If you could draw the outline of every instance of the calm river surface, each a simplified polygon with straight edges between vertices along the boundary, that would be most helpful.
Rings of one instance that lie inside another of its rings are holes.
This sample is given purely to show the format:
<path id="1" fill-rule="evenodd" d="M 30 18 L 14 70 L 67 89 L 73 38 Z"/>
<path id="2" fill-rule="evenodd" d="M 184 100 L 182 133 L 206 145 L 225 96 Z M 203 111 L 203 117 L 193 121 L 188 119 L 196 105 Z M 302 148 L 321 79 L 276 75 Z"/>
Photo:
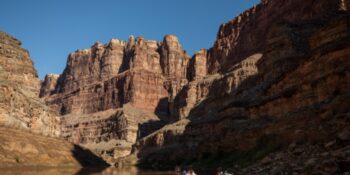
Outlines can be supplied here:
<path id="1" fill-rule="evenodd" d="M 120 169 L 112 168 L 108 168 L 103 170 L 91 169 L 63 169 L 65 168 L 59 169 L 54 169 L 36 168 L 24 169 L 18 168 L 20 169 L 0 169 L 0 174 L 3 175 L 176 175 L 176 173 L 175 172 L 167 171 L 169 172 L 163 171 L 151 171 L 139 170 L 136 168 Z M 195 172 L 199 175 L 209 175 L 214 174 L 216 173 L 202 172 Z"/>

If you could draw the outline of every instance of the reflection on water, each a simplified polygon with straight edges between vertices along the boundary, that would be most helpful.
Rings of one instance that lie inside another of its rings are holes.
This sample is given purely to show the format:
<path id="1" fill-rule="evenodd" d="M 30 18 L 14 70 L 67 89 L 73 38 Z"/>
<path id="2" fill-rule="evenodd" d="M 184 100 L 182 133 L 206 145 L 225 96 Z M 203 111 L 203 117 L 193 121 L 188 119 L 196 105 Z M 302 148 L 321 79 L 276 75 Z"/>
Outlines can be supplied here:
<path id="1" fill-rule="evenodd" d="M 0 169 L 0 174 L 3 175 L 39 175 L 37 174 L 44 175 L 173 175 L 176 173 L 172 172 L 164 172 L 148 171 L 138 170 L 138 169 L 133 167 L 133 168 L 122 169 L 110 168 L 105 169 L 101 170 L 97 169 L 78 169 L 56 168 L 55 169 L 49 168 L 51 169 L 43 168 L 26 168 L 6 169 Z"/>
<path id="2" fill-rule="evenodd" d="M 37 174 L 44 175 L 65 175 L 63 174 L 70 175 L 75 175 L 78 171 L 79 173 L 79 169 L 75 169 L 59 168 L 20 168 L 12 168 L 10 169 L 0 169 L 0 174 L 3 175 L 39 175 Z"/>
<path id="3" fill-rule="evenodd" d="M 99 171 L 95 169 L 81 169 L 78 173 L 77 171 L 76 175 L 87 175 L 85 174 L 92 175 L 174 175 L 174 172 L 162 172 L 150 171 L 138 170 L 137 168 L 133 167 L 129 168 L 123 169 L 112 168 L 108 168 L 101 171 Z"/>

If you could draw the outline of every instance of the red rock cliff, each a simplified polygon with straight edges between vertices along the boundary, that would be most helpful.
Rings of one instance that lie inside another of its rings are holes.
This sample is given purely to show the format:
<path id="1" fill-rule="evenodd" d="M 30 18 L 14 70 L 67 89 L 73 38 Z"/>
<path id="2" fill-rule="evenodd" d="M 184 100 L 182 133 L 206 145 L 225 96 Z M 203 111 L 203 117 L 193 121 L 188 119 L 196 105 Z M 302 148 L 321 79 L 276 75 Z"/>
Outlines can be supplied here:
<path id="1" fill-rule="evenodd" d="M 347 100 L 349 87 L 350 27 L 349 1 L 309 0 L 305 1 L 293 0 L 269 0 L 262 3 L 246 11 L 233 20 L 221 26 L 215 44 L 207 53 L 208 75 L 201 79 L 196 79 L 185 85 L 175 98 L 174 105 L 174 114 L 180 121 L 166 126 L 146 137 L 141 139 L 135 144 L 134 151 L 145 165 L 170 164 L 179 164 L 186 159 L 190 162 L 215 161 L 224 163 L 229 160 L 230 166 L 245 167 L 270 154 L 257 165 L 237 172 L 239 174 L 273 174 L 277 172 L 284 173 L 287 166 L 290 172 L 300 172 L 308 174 L 312 172 L 343 173 L 350 169 L 342 164 L 350 161 L 344 154 L 348 149 L 350 130 L 348 120 L 350 105 Z M 320 166 L 313 164 L 303 164 L 316 155 L 325 155 L 328 151 L 341 154 L 343 156 L 319 156 L 314 159 L 320 162 Z M 332 169 L 324 168 L 330 158 L 334 164 Z M 278 155 L 270 153 L 279 149 Z"/>
<path id="2" fill-rule="evenodd" d="M 331 149 L 340 149 L 350 141 L 345 133 L 349 133 L 348 118 L 350 106 L 347 102 L 349 83 L 349 10 L 349 0 L 265 0 L 220 27 L 214 46 L 208 50 L 201 50 L 190 59 L 180 45 L 177 37 L 169 35 L 161 42 L 131 37 L 128 42 L 113 40 L 105 45 L 97 43 L 89 49 L 79 50 L 68 57 L 67 67 L 59 78 L 53 91 L 50 86 L 43 87 L 45 102 L 62 114 L 64 137 L 70 141 L 83 144 L 102 153 L 107 152 L 117 161 L 131 153 L 148 165 L 179 163 L 184 161 L 195 162 L 221 155 L 230 160 L 236 159 L 237 155 L 260 155 L 251 159 L 260 159 L 278 147 L 285 148 L 286 144 L 302 142 L 301 150 L 315 142 L 324 149 L 324 144 L 337 138 L 338 142 Z M 48 79 L 42 85 L 55 84 Z M 348 159 L 336 157 L 336 161 L 348 161 Z M 286 161 L 286 166 L 299 169 Z M 305 157 L 296 157 L 305 162 Z M 234 163 L 246 164 L 240 160 Z M 341 135 L 340 143 L 337 133 Z M 249 158 L 242 161 L 253 161 Z M 257 172 L 262 175 L 267 172 Z M 305 171 L 311 170 L 306 167 Z M 232 155 L 236 157 L 226 157 Z"/>
<path id="3" fill-rule="evenodd" d="M 169 107 L 167 103 L 171 102 L 176 94 L 187 81 L 187 67 L 189 58 L 182 49 L 176 36 L 169 35 L 164 38 L 164 43 L 145 39 L 138 37 L 135 42 L 132 36 L 128 43 L 114 39 L 105 45 L 97 43 L 89 49 L 79 50 L 69 55 L 66 68 L 58 80 L 56 89 L 50 94 L 46 98 L 48 102 L 63 114 L 76 113 L 86 113 L 95 112 L 112 108 L 122 107 L 123 104 L 130 103 L 136 107 L 152 112 L 168 113 Z M 49 84 L 50 79 L 44 79 L 43 90 L 42 96 L 45 96 L 45 85 Z"/>
<path id="4" fill-rule="evenodd" d="M 297 23 L 301 21 L 305 22 L 316 19 L 321 19 L 321 17 L 332 15 L 338 10 L 347 8 L 349 5 L 349 1 L 336 0 L 332 1 L 326 0 L 309 0 L 305 1 L 301 0 L 296 0 L 292 1 L 288 0 L 268 0 L 244 12 L 234 19 L 220 26 L 214 46 L 210 49 L 208 58 L 209 62 L 209 72 L 214 73 L 219 71 L 224 72 L 236 63 L 249 56 L 257 52 L 261 52 L 266 48 L 268 40 L 268 34 L 272 26 L 273 26 L 279 23 Z"/>
<path id="5" fill-rule="evenodd" d="M 131 146 L 138 138 L 160 127 L 162 123 L 171 120 L 170 113 L 173 101 L 177 93 L 187 82 L 187 73 L 189 58 L 181 47 L 177 37 L 172 35 L 166 35 L 163 42 L 147 40 L 141 37 L 130 37 L 128 42 L 113 39 L 107 44 L 96 43 L 91 48 L 77 51 L 69 55 L 66 68 L 56 81 L 56 77 L 47 76 L 42 83 L 41 95 L 52 108 L 62 115 L 63 123 L 62 128 L 65 138 L 75 143 L 87 144 L 89 146 L 103 142 L 114 143 L 115 140 L 125 142 L 126 146 L 122 148 L 124 152 L 113 152 L 110 156 L 116 158 L 128 152 L 130 155 Z M 144 111 L 139 113 L 131 112 L 137 110 Z M 99 150 L 99 146 L 93 146 L 94 149 Z M 102 131 L 100 126 L 105 127 Z M 128 112 L 129 108 L 134 110 Z M 112 147 L 108 149 L 116 149 Z"/>
<path id="6" fill-rule="evenodd" d="M 38 98 L 38 94 L 40 86 L 40 82 L 37 76 L 37 73 L 27 50 L 23 49 L 20 41 L 3 32 L 0 32 L 0 125 L 4 125 L 18 128 L 31 130 L 37 133 L 53 136 L 57 136 L 60 134 L 59 121 L 55 112 L 48 108 L 42 100 Z"/>

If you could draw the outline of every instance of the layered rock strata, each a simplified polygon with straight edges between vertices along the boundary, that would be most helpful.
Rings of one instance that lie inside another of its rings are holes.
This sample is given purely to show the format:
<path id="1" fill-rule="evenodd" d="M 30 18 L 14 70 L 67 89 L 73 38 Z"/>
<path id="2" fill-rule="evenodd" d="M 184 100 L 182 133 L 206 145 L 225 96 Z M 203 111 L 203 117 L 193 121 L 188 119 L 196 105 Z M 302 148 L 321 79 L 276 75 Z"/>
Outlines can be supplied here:
<path id="1" fill-rule="evenodd" d="M 341 0 L 329 1 L 324 0 L 318 1 L 313 0 L 303 1 L 302 0 L 288 1 L 266 0 L 259 4 L 244 12 L 232 20 L 226 23 L 221 25 L 214 46 L 209 51 L 208 55 L 209 71 L 210 73 L 221 72 L 226 72 L 231 66 L 254 53 L 261 52 L 266 48 L 268 40 L 268 34 L 270 31 L 270 27 L 282 22 L 291 24 L 300 23 L 300 21 L 308 22 L 317 19 L 321 20 L 326 16 L 331 16 L 345 8 L 346 10 L 350 2 Z"/>
<path id="2" fill-rule="evenodd" d="M 41 83 L 41 87 L 40 90 L 39 97 L 41 97 L 49 95 L 54 92 L 55 88 L 57 84 L 57 81 L 59 77 L 59 75 L 53 74 L 50 74 L 46 75 L 44 79 Z"/>
<path id="3" fill-rule="evenodd" d="M 107 44 L 96 43 L 89 49 L 79 50 L 69 55 L 66 68 L 55 84 L 49 78 L 42 83 L 43 97 L 46 103 L 62 115 L 64 136 L 68 140 L 81 144 L 97 151 L 108 159 L 108 155 L 113 157 L 111 161 L 125 161 L 120 159 L 130 154 L 138 158 L 147 165 L 171 165 L 175 163 L 208 161 L 219 154 L 242 167 L 262 157 L 293 142 L 301 142 L 306 145 L 313 143 L 323 143 L 332 140 L 338 132 L 348 127 L 349 104 L 347 102 L 349 83 L 349 61 L 345 58 L 349 57 L 349 1 L 341 0 L 332 1 L 326 0 L 288 0 L 284 1 L 266 0 L 243 13 L 220 27 L 214 46 L 208 50 L 204 49 L 198 52 L 190 59 L 175 36 L 169 35 L 161 42 L 131 37 L 128 42 L 113 39 Z M 240 155 L 259 155 L 240 160 Z M 336 146 L 339 150 L 346 141 Z"/>
<path id="4" fill-rule="evenodd" d="M 176 94 L 187 81 L 187 67 L 189 58 L 182 49 L 175 36 L 169 35 L 164 37 L 164 43 L 150 40 L 145 40 L 140 36 L 136 40 L 131 36 L 129 42 L 126 42 L 113 39 L 108 44 L 104 45 L 97 43 L 89 49 L 79 50 L 69 55 L 66 68 L 57 81 L 57 85 L 54 90 L 48 86 L 52 85 L 50 77 L 45 78 L 43 84 L 42 97 L 45 97 L 49 104 L 58 110 L 63 115 L 72 113 L 83 114 L 121 107 L 126 103 L 130 103 L 134 106 L 151 112 L 168 113 L 169 109 L 167 103 L 173 101 L 172 96 L 168 92 Z M 51 94 L 45 94 L 46 91 L 51 91 Z"/>
<path id="5" fill-rule="evenodd" d="M 189 58 L 174 35 L 166 35 L 163 42 L 147 40 L 141 37 L 130 37 L 128 42 L 113 39 L 107 44 L 96 43 L 90 49 L 78 50 L 68 56 L 67 66 L 64 71 L 59 77 L 51 75 L 46 76 L 42 83 L 40 95 L 48 105 L 62 115 L 62 136 L 73 143 L 80 144 L 110 158 L 116 159 L 130 154 L 132 145 L 140 138 L 158 129 L 167 122 L 174 119 L 169 115 L 172 110 L 172 104 L 177 93 L 187 82 Z"/>
<path id="6" fill-rule="evenodd" d="M 29 129 L 38 133 L 53 136 L 59 136 L 60 132 L 59 119 L 53 110 L 46 106 L 45 104 L 38 96 L 40 86 L 40 82 L 38 78 L 37 73 L 30 58 L 27 50 L 21 48 L 21 42 L 14 38 L 3 32 L 0 32 L 0 125 L 5 125 L 25 129 Z"/>
<path id="7" fill-rule="evenodd" d="M 140 157 L 146 165 L 152 164 L 156 165 L 179 164 L 185 160 L 189 162 L 212 161 L 216 157 L 218 161 L 228 159 L 238 166 L 246 166 L 254 160 L 261 158 L 271 152 L 284 147 L 290 143 L 295 142 L 304 144 L 325 143 L 330 142 L 336 137 L 337 133 L 348 127 L 349 104 L 346 99 L 349 95 L 349 60 L 349 12 L 339 6 L 346 1 L 267 1 L 245 12 L 233 20 L 221 26 L 214 47 L 207 52 L 208 76 L 201 80 L 195 80 L 184 86 L 174 101 L 177 118 L 182 120 L 165 127 L 140 140 L 135 144 L 134 153 Z M 340 141 L 336 147 L 341 149 L 347 142 Z M 341 173 L 348 170 L 340 168 L 336 173 Z M 250 155 L 260 155 L 257 157 L 247 157 Z"/>
<path id="8" fill-rule="evenodd" d="M 78 168 L 84 166 L 106 166 L 107 164 L 95 155 L 90 152 L 85 150 L 62 139 L 56 138 L 61 136 L 60 119 L 52 109 L 45 105 L 44 101 L 39 98 L 39 93 L 40 83 L 35 69 L 27 51 L 21 47 L 21 42 L 5 33 L 0 31 L 0 168 L 3 173 L 4 169 L 10 170 L 24 168 L 29 169 L 35 167 L 65 167 Z M 48 90 L 43 93 L 45 94 L 52 90 L 54 79 L 50 83 L 45 85 Z M 46 82 L 52 78 L 48 75 Z"/>

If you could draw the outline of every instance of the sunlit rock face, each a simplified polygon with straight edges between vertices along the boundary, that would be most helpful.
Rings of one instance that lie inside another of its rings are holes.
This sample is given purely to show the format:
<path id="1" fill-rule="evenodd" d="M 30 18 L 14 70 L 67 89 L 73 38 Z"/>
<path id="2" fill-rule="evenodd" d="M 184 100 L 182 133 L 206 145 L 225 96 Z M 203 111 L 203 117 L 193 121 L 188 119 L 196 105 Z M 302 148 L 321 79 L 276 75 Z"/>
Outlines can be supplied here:
<path id="1" fill-rule="evenodd" d="M 38 93 L 37 90 L 39 88 L 40 84 L 37 74 L 32 61 L 27 50 L 21 48 L 21 42 L 15 38 L 1 31 L 0 36 L 0 40 L 1 48 L 0 52 L 2 59 L 0 60 L 1 66 L 1 74 L 2 78 L 22 86 L 22 87 L 34 92 L 34 93 Z"/>
<path id="2" fill-rule="evenodd" d="M 51 138 L 46 136 L 34 134 L 30 132 L 12 128 L 0 126 L 0 137 L 1 141 L 0 150 L 0 168 L 4 169 L 8 168 L 9 170 L 18 169 L 22 167 L 57 167 L 61 166 L 70 167 L 78 167 L 82 166 L 78 162 L 73 155 L 74 145 L 62 139 L 55 138 Z"/>
<path id="3" fill-rule="evenodd" d="M 44 99 L 49 106 L 62 116 L 62 127 L 63 137 L 72 142 L 92 148 L 102 154 L 108 150 L 109 157 L 115 159 L 130 153 L 132 144 L 138 139 L 155 130 L 174 119 L 171 115 L 172 105 L 175 96 L 188 81 L 187 76 L 188 63 L 190 58 L 182 48 L 176 36 L 167 35 L 162 42 L 151 40 L 147 40 L 142 37 L 136 37 L 130 36 L 128 42 L 113 39 L 107 44 L 96 43 L 89 49 L 78 50 L 68 56 L 67 65 L 64 71 L 59 77 L 50 75 L 46 76 L 42 83 L 40 96 Z M 115 142 L 121 143 L 121 152 L 115 151 Z M 112 146 L 102 148 L 101 144 L 105 143 Z"/>
<path id="4" fill-rule="evenodd" d="M 41 97 L 49 95 L 54 92 L 55 88 L 56 88 L 58 77 L 59 79 L 59 75 L 53 74 L 50 74 L 46 75 L 44 79 L 41 83 L 40 94 L 39 92 L 39 97 Z"/>
<path id="5" fill-rule="evenodd" d="M 13 37 L 3 32 L 0 32 L 0 125 L 5 125 L 22 129 L 27 129 L 37 133 L 53 136 L 59 136 L 60 132 L 59 119 L 55 113 L 48 107 L 45 104 L 38 96 L 40 87 L 40 82 L 32 61 L 27 50 L 23 49 L 21 46 L 21 42 Z"/>
<path id="6" fill-rule="evenodd" d="M 41 90 L 38 77 L 32 61 L 27 50 L 23 49 L 20 41 L 9 35 L 0 31 L 0 144 L 0 168 L 10 171 L 21 168 L 36 167 L 47 167 L 52 168 L 54 167 L 79 168 L 83 166 L 106 166 L 107 164 L 95 155 L 59 137 L 63 137 L 61 125 L 61 120 L 56 112 L 46 105 L 43 99 L 39 99 L 39 91 L 41 96 L 50 95 L 55 89 L 56 83 L 59 75 L 47 75 L 42 83 Z"/>
<path id="7" fill-rule="evenodd" d="M 204 78 L 208 75 L 207 70 L 207 50 L 205 49 L 201 49 L 201 50 L 194 54 L 194 55 L 190 61 L 189 67 L 188 70 L 188 78 L 191 80 L 199 80 Z"/>
<path id="8" fill-rule="evenodd" d="M 83 114 L 96 112 L 109 109 L 122 107 L 124 104 L 129 103 L 134 106 L 152 112 L 168 114 L 169 108 L 168 104 L 176 94 L 187 81 L 187 70 L 189 58 L 179 43 L 177 37 L 170 35 L 166 35 L 163 42 L 147 40 L 141 37 L 130 37 L 129 42 L 112 39 L 109 43 L 105 45 L 98 43 L 94 44 L 90 49 L 79 50 L 73 53 L 68 56 L 67 66 L 63 73 L 55 83 L 51 80 L 49 75 L 43 82 L 43 91 L 42 95 L 50 105 L 63 115 L 72 113 Z M 53 84 L 55 84 L 55 89 L 52 90 Z M 50 94 L 45 93 L 50 90 Z"/>

